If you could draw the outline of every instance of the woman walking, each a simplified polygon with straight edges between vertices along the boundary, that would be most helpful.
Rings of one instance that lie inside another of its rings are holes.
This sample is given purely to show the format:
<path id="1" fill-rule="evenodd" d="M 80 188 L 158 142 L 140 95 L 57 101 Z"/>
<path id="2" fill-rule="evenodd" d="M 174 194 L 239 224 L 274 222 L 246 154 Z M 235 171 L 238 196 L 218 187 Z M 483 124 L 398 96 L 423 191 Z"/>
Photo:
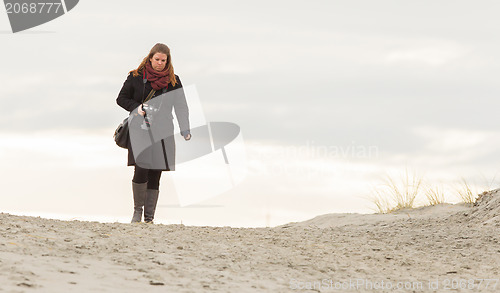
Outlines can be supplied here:
<path id="1" fill-rule="evenodd" d="M 137 141 L 141 136 L 132 137 L 132 127 L 128 143 L 128 166 L 134 166 L 134 175 L 132 181 L 132 186 L 134 205 L 134 210 L 131 222 L 141 222 L 144 210 L 144 221 L 151 223 L 154 218 L 159 192 L 160 179 L 162 171 L 173 171 L 175 164 L 175 142 L 173 136 L 173 130 L 172 109 L 174 109 L 182 135 L 186 141 L 191 138 L 188 115 L 189 113 L 184 94 L 176 94 L 161 105 L 163 112 L 156 112 L 168 117 L 153 117 L 153 110 L 149 109 L 147 102 L 160 95 L 176 90 L 182 91 L 182 85 L 178 76 L 174 72 L 169 48 L 165 44 L 157 43 L 143 60 L 137 69 L 130 71 L 116 100 L 118 105 L 131 113 L 136 110 L 136 114 L 142 116 L 145 131 L 149 131 L 150 141 Z M 158 142 L 153 142 L 150 126 L 161 122 L 161 127 L 167 131 L 168 135 Z M 134 156 L 133 146 L 147 143 L 151 146 L 145 150 L 141 150 Z M 156 162 L 145 163 L 136 159 L 147 157 Z M 165 160 L 157 164 L 159 156 Z M 159 165 L 164 166 L 158 169 Z"/>

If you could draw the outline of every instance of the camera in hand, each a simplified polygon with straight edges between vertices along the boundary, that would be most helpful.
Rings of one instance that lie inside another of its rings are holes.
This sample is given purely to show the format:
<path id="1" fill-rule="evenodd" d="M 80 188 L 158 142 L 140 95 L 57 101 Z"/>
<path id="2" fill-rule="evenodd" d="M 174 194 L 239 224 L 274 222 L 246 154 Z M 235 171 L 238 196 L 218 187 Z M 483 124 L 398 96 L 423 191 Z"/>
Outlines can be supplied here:
<path id="1" fill-rule="evenodd" d="M 145 113 L 144 116 L 145 120 L 143 122 L 141 126 L 141 128 L 145 130 L 148 129 L 148 125 L 151 125 L 153 121 L 154 113 L 159 111 L 159 109 L 151 105 L 144 104 L 142 105 L 142 109 Z"/>
<path id="2" fill-rule="evenodd" d="M 159 111 L 158 110 L 157 108 L 151 105 L 143 104 L 142 108 L 144 112 L 152 114 L 155 112 Z"/>

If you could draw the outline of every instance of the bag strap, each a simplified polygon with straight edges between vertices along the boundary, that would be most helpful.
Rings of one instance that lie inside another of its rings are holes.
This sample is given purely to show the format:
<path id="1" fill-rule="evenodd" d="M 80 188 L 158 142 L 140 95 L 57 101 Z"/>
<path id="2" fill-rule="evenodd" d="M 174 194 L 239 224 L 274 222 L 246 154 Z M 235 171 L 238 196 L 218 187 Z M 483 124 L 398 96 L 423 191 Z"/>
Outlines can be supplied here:
<path id="1" fill-rule="evenodd" d="M 144 103 L 148 101 L 152 98 L 156 91 L 157 90 L 152 89 L 146 98 L 143 102 Z"/>

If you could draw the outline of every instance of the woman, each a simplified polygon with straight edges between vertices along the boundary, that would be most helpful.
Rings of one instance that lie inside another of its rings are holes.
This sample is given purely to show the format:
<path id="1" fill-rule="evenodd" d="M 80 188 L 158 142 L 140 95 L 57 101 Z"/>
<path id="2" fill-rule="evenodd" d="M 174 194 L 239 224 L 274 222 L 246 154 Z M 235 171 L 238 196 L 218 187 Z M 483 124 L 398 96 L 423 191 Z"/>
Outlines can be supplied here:
<path id="1" fill-rule="evenodd" d="M 155 126 L 155 122 L 165 128 L 170 135 L 165 136 L 160 142 L 153 143 L 153 138 L 151 141 L 132 135 L 133 129 L 134 124 L 129 122 L 130 134 L 128 144 L 128 166 L 135 166 L 132 186 L 134 205 L 134 212 L 131 222 L 141 222 L 143 209 L 144 206 L 144 221 L 149 223 L 153 221 L 159 193 L 159 184 L 162 171 L 173 171 L 175 164 L 175 143 L 173 136 L 172 107 L 175 111 L 182 135 L 186 141 L 191 138 L 188 115 L 188 109 L 179 77 L 175 75 L 171 59 L 170 50 L 166 45 L 159 43 L 154 46 L 143 60 L 137 69 L 130 71 L 116 100 L 118 105 L 130 112 L 134 111 L 140 117 L 131 120 L 147 122 L 147 127 L 145 133 L 151 134 L 150 124 Z M 153 102 L 155 97 L 172 91 L 176 93 L 161 106 L 169 112 L 164 112 L 164 117 L 154 117 L 152 112 L 148 113 L 147 100 Z M 146 157 L 153 158 L 159 151 L 165 160 L 161 168 L 156 168 L 156 161 L 149 164 L 144 162 L 141 158 Z M 138 148 L 132 146 L 142 144 L 150 144 L 147 150 L 140 149 L 140 154 L 134 155 L 133 148 L 139 153 Z M 154 119 L 151 123 L 148 119 Z"/>

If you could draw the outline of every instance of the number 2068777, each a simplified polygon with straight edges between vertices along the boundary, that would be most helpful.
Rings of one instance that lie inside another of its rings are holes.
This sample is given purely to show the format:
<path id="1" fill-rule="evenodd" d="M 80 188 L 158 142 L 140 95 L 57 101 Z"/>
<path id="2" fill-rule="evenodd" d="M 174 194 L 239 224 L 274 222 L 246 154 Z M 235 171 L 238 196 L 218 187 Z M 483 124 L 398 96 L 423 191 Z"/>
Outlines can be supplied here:
<path id="1" fill-rule="evenodd" d="M 57 14 L 62 8 L 62 3 L 5 3 L 5 7 L 8 14 L 40 14 L 44 13 L 48 14 L 50 13 Z"/>

